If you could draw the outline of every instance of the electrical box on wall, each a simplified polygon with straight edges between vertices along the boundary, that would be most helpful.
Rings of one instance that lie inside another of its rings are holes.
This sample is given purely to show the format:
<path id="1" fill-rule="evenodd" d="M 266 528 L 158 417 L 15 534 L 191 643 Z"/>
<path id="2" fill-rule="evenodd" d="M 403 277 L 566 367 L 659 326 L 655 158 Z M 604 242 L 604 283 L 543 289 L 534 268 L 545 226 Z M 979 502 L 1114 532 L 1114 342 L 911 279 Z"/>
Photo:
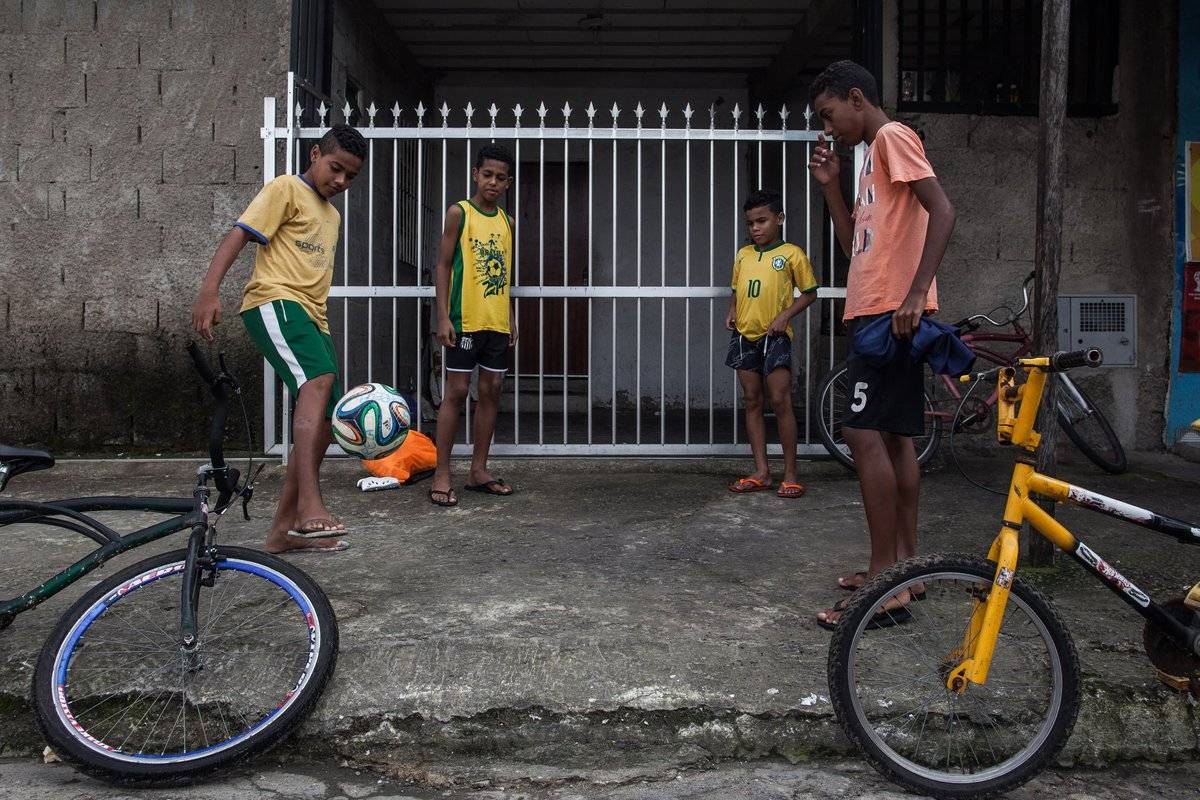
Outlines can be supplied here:
<path id="1" fill-rule="evenodd" d="M 1059 295 L 1058 297 L 1059 349 L 1068 351 L 1092 347 L 1099 347 L 1104 353 L 1104 366 L 1136 366 L 1136 296 L 1120 294 L 1086 295 Z"/>

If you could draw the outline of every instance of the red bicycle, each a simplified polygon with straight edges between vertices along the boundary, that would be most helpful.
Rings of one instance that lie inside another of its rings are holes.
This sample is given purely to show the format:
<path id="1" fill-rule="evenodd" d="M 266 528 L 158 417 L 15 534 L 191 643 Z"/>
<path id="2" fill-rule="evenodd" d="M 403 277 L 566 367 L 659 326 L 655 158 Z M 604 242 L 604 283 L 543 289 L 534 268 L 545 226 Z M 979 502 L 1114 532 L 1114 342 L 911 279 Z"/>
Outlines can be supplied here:
<path id="1" fill-rule="evenodd" d="M 976 384 L 964 394 L 951 377 L 930 375 L 926 390 L 925 434 L 914 439 L 919 463 L 925 465 L 937 451 L 943 434 L 948 431 L 953 452 L 955 437 L 964 434 L 990 434 L 994 428 L 993 411 L 997 401 L 996 389 L 984 398 L 971 396 Z M 1120 474 L 1129 468 L 1125 451 L 1107 419 L 1087 394 L 1064 372 L 1054 373 L 1057 384 L 1056 399 L 1058 424 L 1079 450 L 1098 467 L 1113 474 Z M 955 323 L 963 342 L 980 358 L 998 366 L 1008 366 L 1033 350 L 1032 335 L 1020 324 L 1030 305 L 1031 273 L 1022 284 L 1023 304 L 1016 312 L 1007 306 L 1000 306 L 984 314 L 971 315 Z M 850 470 L 855 469 L 852 455 L 841 434 L 841 423 L 850 399 L 846 365 L 844 361 L 835 366 L 823 382 L 818 393 L 819 423 L 818 432 L 824 446 L 831 455 Z M 1007 319 L 997 320 L 991 316 L 1007 311 Z"/>

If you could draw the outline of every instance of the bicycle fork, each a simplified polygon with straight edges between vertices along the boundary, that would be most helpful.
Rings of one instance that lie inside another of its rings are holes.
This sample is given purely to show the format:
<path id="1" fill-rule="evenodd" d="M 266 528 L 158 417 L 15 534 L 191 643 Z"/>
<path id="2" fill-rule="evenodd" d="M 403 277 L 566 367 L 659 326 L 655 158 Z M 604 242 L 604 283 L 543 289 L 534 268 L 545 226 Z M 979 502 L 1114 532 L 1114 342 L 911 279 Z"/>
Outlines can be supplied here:
<path id="1" fill-rule="evenodd" d="M 1032 464 L 1022 462 L 1015 465 L 1001 528 L 989 550 L 988 559 L 997 564 L 990 589 L 986 593 L 978 592 L 973 599 L 973 610 L 960 653 L 963 659 L 947 674 L 946 685 L 951 692 L 962 694 L 970 683 L 982 684 L 986 682 L 1016 572 L 1019 554 L 1019 534 L 1023 522 L 1029 521 L 1032 527 L 1065 552 L 1075 552 L 1076 538 L 1032 500 L 1031 492 L 1056 499 L 1065 499 L 1066 484 L 1036 473 Z"/>
<path id="2" fill-rule="evenodd" d="M 201 666 L 198 659 L 199 635 L 199 621 L 198 614 L 200 590 L 202 586 L 213 586 L 215 581 L 215 565 L 212 552 L 213 528 L 207 503 L 208 489 L 199 486 L 196 491 L 204 520 L 192 527 L 188 542 L 181 588 L 181 611 L 179 645 L 187 671 L 197 671 Z"/>

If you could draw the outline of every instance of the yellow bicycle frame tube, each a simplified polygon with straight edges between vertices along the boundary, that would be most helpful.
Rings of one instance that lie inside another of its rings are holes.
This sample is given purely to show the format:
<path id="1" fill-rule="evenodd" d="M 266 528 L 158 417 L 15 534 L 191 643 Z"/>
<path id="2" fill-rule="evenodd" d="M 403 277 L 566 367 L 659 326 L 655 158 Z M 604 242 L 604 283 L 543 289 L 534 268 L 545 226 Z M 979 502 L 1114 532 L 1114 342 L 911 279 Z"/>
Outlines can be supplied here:
<path id="1" fill-rule="evenodd" d="M 988 558 L 998 565 L 986 600 L 977 599 L 961 648 L 962 661 L 947 675 L 946 683 L 949 690 L 958 693 L 965 691 L 969 683 L 982 684 L 986 682 L 1017 566 L 1019 551 L 1019 532 L 1023 522 L 1028 521 L 1036 531 L 1067 552 L 1074 551 L 1076 538 L 1032 500 L 1032 493 L 1062 502 L 1067 499 L 1069 487 L 1066 483 L 1036 472 L 1030 461 L 1041 438 L 1034 428 L 1046 383 L 1048 358 L 1022 360 L 1028 372 L 1027 382 L 1022 386 L 1016 386 L 1014 371 L 1003 372 L 999 389 L 998 437 L 1005 441 L 1011 435 L 1011 442 L 1022 450 L 1024 457 L 1014 465 L 1001 528 L 991 545 Z"/>

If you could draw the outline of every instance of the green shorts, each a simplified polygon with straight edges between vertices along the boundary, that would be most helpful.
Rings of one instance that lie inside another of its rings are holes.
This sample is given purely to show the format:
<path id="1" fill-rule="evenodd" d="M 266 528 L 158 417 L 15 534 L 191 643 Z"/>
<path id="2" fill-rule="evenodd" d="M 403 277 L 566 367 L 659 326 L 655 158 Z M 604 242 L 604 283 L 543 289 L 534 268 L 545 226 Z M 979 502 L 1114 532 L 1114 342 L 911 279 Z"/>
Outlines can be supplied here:
<path id="1" fill-rule="evenodd" d="M 333 374 L 334 380 L 327 403 L 326 416 L 332 418 L 334 406 L 341 395 L 337 362 L 332 337 L 317 326 L 298 303 L 288 300 L 275 300 L 242 312 L 242 319 L 257 348 L 285 383 L 295 399 L 304 382 L 326 374 Z"/>

